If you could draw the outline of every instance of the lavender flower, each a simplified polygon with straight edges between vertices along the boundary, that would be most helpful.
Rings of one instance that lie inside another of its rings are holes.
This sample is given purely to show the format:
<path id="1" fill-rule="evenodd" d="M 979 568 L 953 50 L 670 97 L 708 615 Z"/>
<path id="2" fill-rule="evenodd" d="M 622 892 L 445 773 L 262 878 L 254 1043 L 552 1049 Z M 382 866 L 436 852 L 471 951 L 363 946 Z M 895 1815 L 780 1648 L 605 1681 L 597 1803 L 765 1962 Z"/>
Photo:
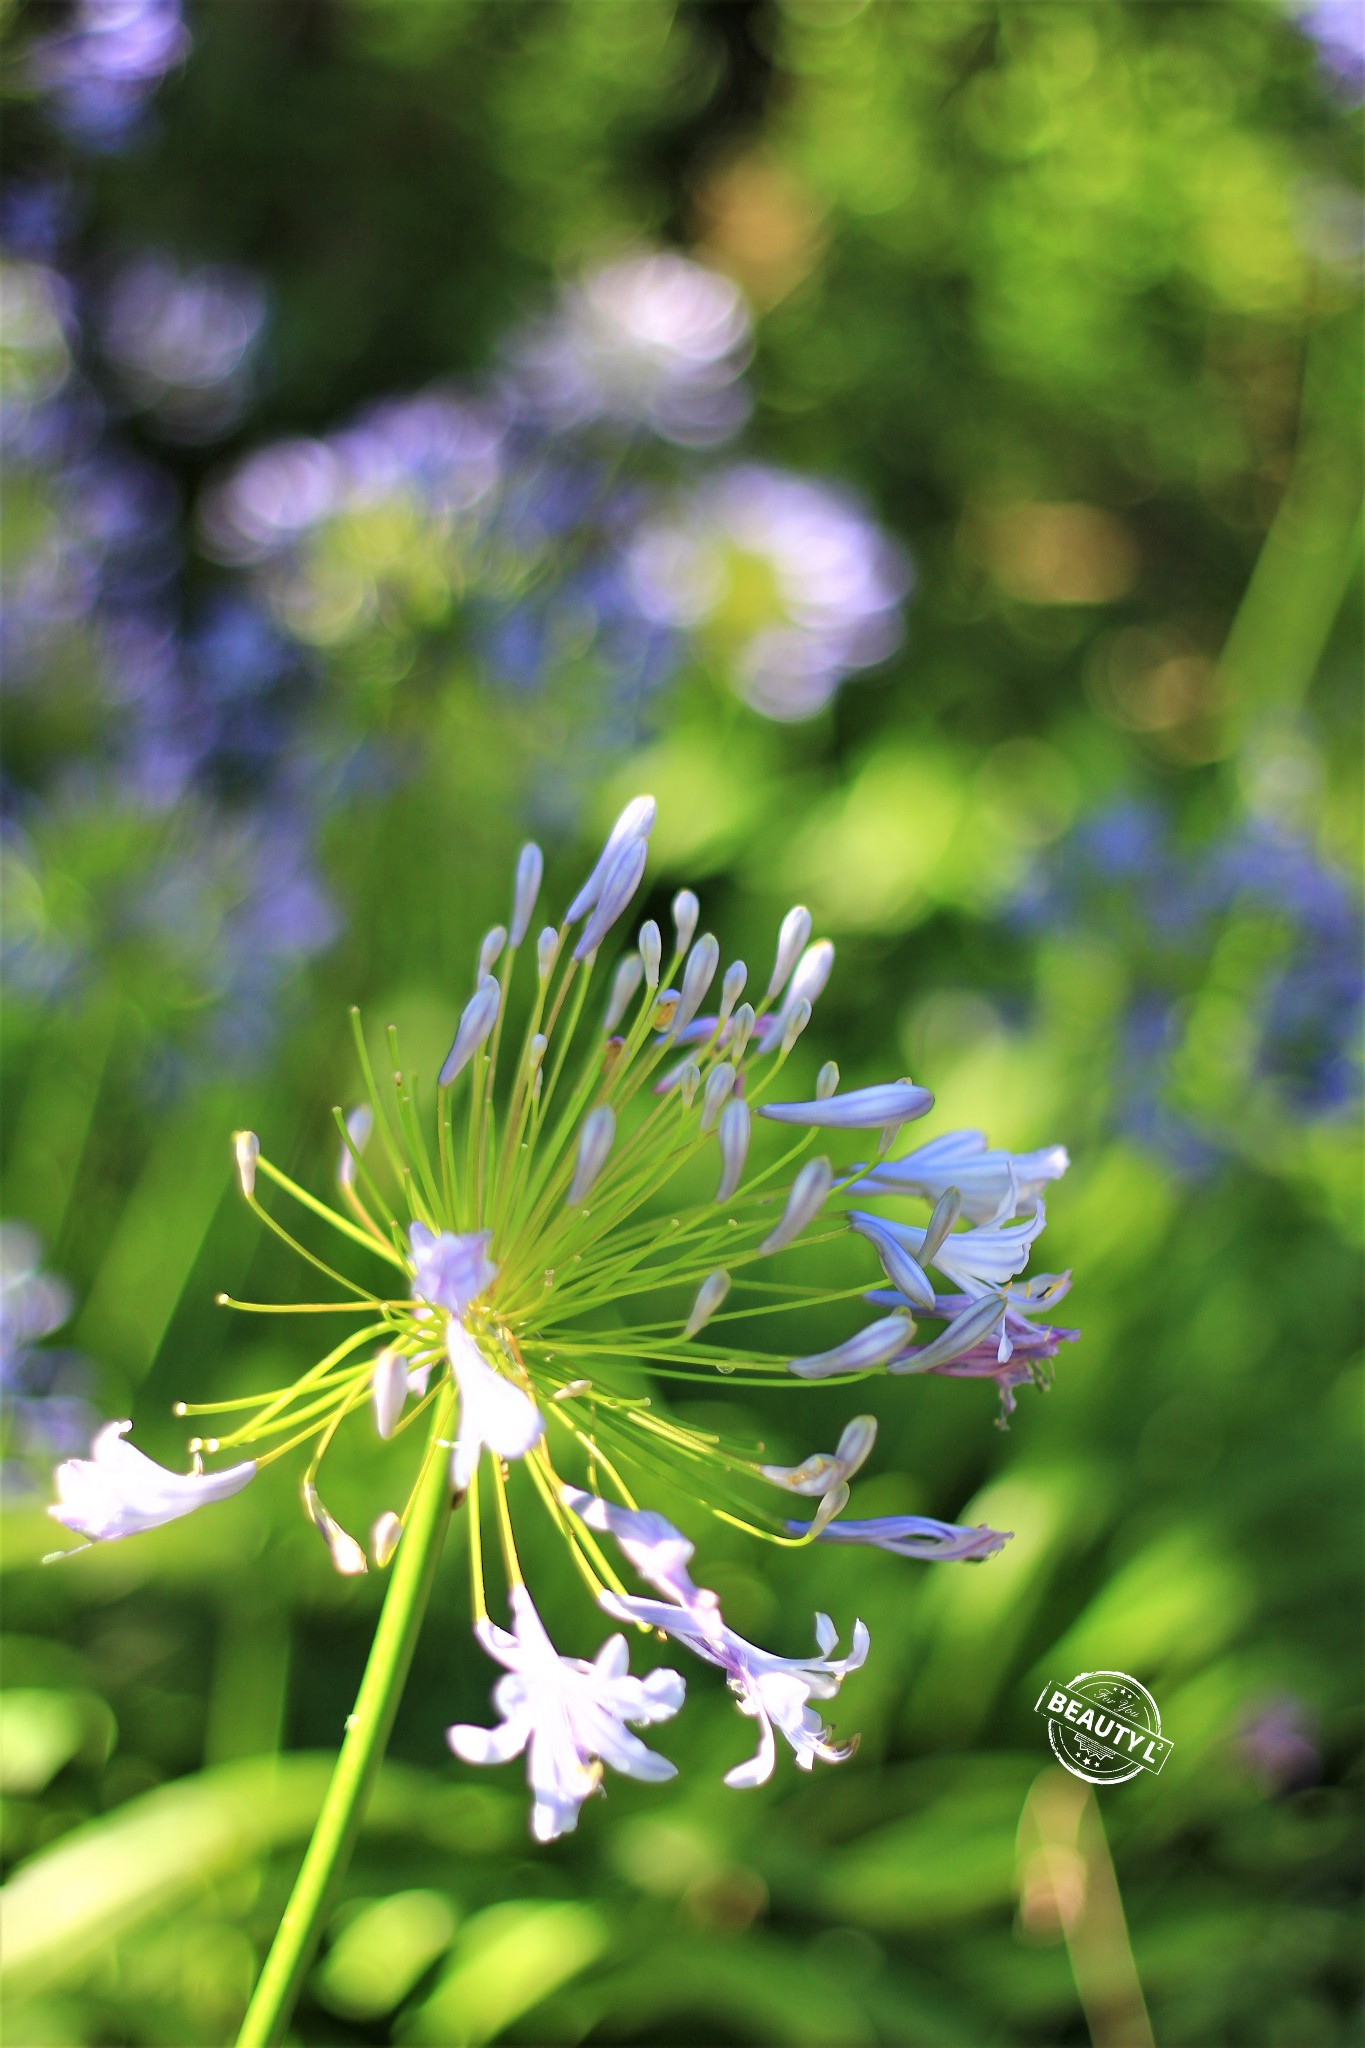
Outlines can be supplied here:
<path id="1" fill-rule="evenodd" d="M 567 1831 L 606 1766 L 655 1779 L 669 1773 L 626 1729 L 676 1711 L 683 1690 L 674 1672 L 630 1679 L 619 1642 L 589 1665 L 555 1650 L 525 1587 L 514 1523 L 537 1500 L 565 1538 L 601 1612 L 661 1631 L 725 1674 L 742 1713 L 759 1725 L 756 1756 L 726 1774 L 731 1787 L 758 1785 L 772 1774 L 780 1735 L 802 1769 L 848 1757 L 817 1711 L 863 1663 L 870 1644 L 860 1621 L 842 1658 L 831 1619 L 816 1615 L 816 1654 L 787 1658 L 749 1642 L 725 1623 L 716 1595 L 691 1580 L 692 1539 L 634 1499 L 665 1471 L 705 1510 L 765 1541 L 800 1547 L 818 1540 L 870 1543 L 915 1558 L 985 1557 L 1005 1535 L 904 1517 L 871 1523 L 839 1520 L 877 1440 L 874 1414 L 855 1415 L 832 1452 L 777 1466 L 755 1445 L 668 1414 L 658 1396 L 640 1398 L 640 1371 L 718 1389 L 725 1380 L 791 1390 L 806 1380 L 931 1370 L 933 1338 L 917 1360 L 915 1322 L 897 1293 L 878 1322 L 816 1350 L 828 1327 L 814 1322 L 805 1354 L 763 1348 L 764 1317 L 789 1314 L 806 1298 L 760 1276 L 863 1172 L 819 1156 L 796 1163 L 814 1136 L 757 1130 L 774 1148 L 751 1167 L 755 1118 L 782 1083 L 798 1037 L 755 1028 L 698 1042 L 675 1088 L 653 1086 L 674 1055 L 674 1021 L 700 1001 L 721 957 L 689 891 L 679 895 L 671 968 L 688 992 L 659 991 L 661 940 L 650 927 L 625 957 L 649 968 L 612 985 L 609 1032 L 589 991 L 599 952 L 565 943 L 576 925 L 610 924 L 622 861 L 637 867 L 655 811 L 643 798 L 624 810 L 559 928 L 547 928 L 524 975 L 527 1012 L 517 1035 L 504 1031 L 518 958 L 484 986 L 478 1050 L 442 1086 L 433 1144 L 418 1119 L 416 1077 L 397 1072 L 395 1117 L 360 1048 L 374 1143 L 359 1157 L 360 1125 L 337 1114 L 345 1146 L 337 1210 L 297 1186 L 246 1132 L 234 1140 L 242 1192 L 259 1213 L 281 1193 L 331 1225 L 360 1278 L 313 1256 L 341 1294 L 309 1308 L 346 1308 L 355 1322 L 296 1386 L 261 1396 L 259 1406 L 180 1403 L 178 1413 L 224 1417 L 226 1434 L 189 1441 L 192 1458 L 254 1449 L 261 1466 L 316 1442 L 302 1479 L 303 1504 L 340 1573 L 367 1570 L 366 1553 L 323 1503 L 319 1466 L 343 1422 L 367 1413 L 372 1444 L 396 1441 L 425 1416 L 427 1460 L 467 1513 L 478 1639 L 512 1674 L 497 1687 L 498 1727 L 450 1731 L 457 1754 L 482 1764 L 526 1753 L 539 1839 Z M 1043 1216 L 954 1230 L 962 1199 L 949 1190 L 924 1229 L 888 1224 L 967 1291 L 928 1299 L 919 1310 L 949 1325 L 948 1364 L 990 1337 L 1003 1361 L 1016 1343 L 1034 1360 L 1050 1342 L 1029 1320 L 1059 1296 L 1062 1282 L 1018 1279 Z M 252 1465 L 180 1478 L 139 1461 L 106 1513 L 84 1474 L 63 1479 L 78 1527 L 114 1538 L 244 1485 Z M 863 1130 L 919 1109 L 922 1090 L 894 1083 L 786 1106 L 801 1126 Z M 483 1510 L 490 1496 L 514 1629 L 490 1623 Z M 371 1553 L 381 1569 L 401 1548 L 415 1498 L 375 1521 Z M 605 1532 L 658 1598 L 627 1592 L 595 1537 Z M 854 1255 L 868 1211 L 827 1233 Z M 816 1502 L 812 1518 L 796 1527 L 781 1512 L 790 1494 Z"/>

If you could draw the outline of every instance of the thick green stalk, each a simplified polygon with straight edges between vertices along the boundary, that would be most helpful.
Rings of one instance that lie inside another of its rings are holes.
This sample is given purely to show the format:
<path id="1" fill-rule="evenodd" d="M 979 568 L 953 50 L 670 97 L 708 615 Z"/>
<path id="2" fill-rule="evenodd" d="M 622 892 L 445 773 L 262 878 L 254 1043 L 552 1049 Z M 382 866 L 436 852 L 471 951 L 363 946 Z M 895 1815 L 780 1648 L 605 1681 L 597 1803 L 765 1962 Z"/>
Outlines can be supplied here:
<path id="1" fill-rule="evenodd" d="M 300 1872 L 242 2024 L 236 2048 L 269 2048 L 284 2038 L 297 1997 L 314 1958 L 333 1891 L 348 1863 L 389 1737 L 430 1593 L 450 1514 L 449 1457 L 436 1440 L 449 1434 L 450 1409 L 441 1403 L 425 1470 L 416 1490 L 354 1710 Z"/>

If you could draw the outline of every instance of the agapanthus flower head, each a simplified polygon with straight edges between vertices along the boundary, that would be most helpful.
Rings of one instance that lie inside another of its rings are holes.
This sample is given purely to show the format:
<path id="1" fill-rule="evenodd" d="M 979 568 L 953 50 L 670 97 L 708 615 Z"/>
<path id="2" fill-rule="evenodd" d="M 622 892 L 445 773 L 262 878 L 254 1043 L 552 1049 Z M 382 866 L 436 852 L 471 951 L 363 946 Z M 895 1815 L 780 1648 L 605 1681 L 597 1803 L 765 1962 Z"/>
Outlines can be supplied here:
<path id="1" fill-rule="evenodd" d="M 632 1678 L 620 1637 L 589 1662 L 556 1649 L 524 1578 L 515 1532 L 528 1509 L 548 1517 L 602 1613 L 670 1639 L 720 1671 L 760 1735 L 756 1757 L 728 1772 L 730 1785 L 757 1785 L 772 1773 L 780 1734 L 803 1769 L 850 1753 L 817 1711 L 865 1661 L 869 1633 L 854 1619 L 841 1657 L 832 1620 L 815 1615 L 815 1654 L 780 1655 L 747 1641 L 726 1624 L 717 1595 L 691 1578 L 694 1538 L 645 1504 L 658 1489 L 758 1539 L 789 1549 L 842 1540 L 919 1558 L 988 1558 L 1007 1533 L 913 1517 L 840 1521 L 878 1439 L 875 1414 L 850 1414 L 834 1448 L 781 1463 L 762 1445 L 670 1414 L 666 1389 L 835 1385 L 965 1363 L 989 1344 L 997 1369 L 1017 1351 L 1049 1357 L 1061 1332 L 1037 1333 L 1031 1321 L 1065 1286 L 1020 1278 L 1044 1219 L 1034 1185 L 1063 1171 L 1060 1149 L 1015 1156 L 947 1142 L 936 1158 L 963 1160 L 966 1196 L 924 1168 L 837 1159 L 878 1137 L 882 1154 L 933 1099 L 907 1076 L 847 1089 L 802 1040 L 833 951 L 808 947 L 809 917 L 789 914 L 766 993 L 739 1030 L 745 971 L 728 968 L 692 891 L 674 899 L 671 950 L 647 919 L 625 969 L 603 957 L 641 883 L 655 804 L 640 797 L 623 812 L 564 918 L 530 945 L 543 866 L 534 848 L 522 851 L 508 913 L 456 1025 L 452 1052 L 425 1093 L 391 1035 L 383 1085 L 355 1019 L 365 1104 L 336 1120 L 342 1148 L 335 1206 L 293 1183 L 245 1131 L 233 1140 L 241 1191 L 263 1220 L 328 1277 L 333 1293 L 288 1311 L 345 1315 L 352 1327 L 297 1383 L 252 1402 L 182 1407 L 219 1418 L 220 1435 L 189 1448 L 265 1466 L 312 1445 L 301 1478 L 302 1501 L 340 1572 L 365 1569 L 365 1553 L 323 1503 L 320 1466 L 338 1429 L 350 1422 L 385 1448 L 424 1428 L 422 1471 L 403 1511 L 383 1506 L 370 1545 L 378 1567 L 400 1552 L 412 1506 L 433 1470 L 467 1519 L 477 1639 L 510 1674 L 497 1684 L 498 1727 L 449 1731 L 458 1755 L 482 1763 L 525 1754 L 541 1839 L 566 1831 L 607 1768 L 657 1779 L 670 1769 L 628 1730 L 674 1713 L 683 1687 L 672 1671 Z M 99 1539 L 178 1514 L 219 1482 L 120 1469 L 112 1503 L 67 1468 L 63 1519 Z M 877 1199 L 884 1174 L 897 1201 L 933 1198 L 927 1225 L 882 1221 L 849 1201 Z M 296 1240 L 274 1206 L 281 1193 L 333 1233 L 338 1257 Z M 808 1247 L 845 1248 L 847 1283 L 800 1277 Z M 492 1621 L 485 1560 L 499 1552 L 513 1630 Z M 764 1330 L 799 1312 L 810 1337 L 800 1352 L 764 1341 Z M 868 1237 L 893 1285 L 850 1331 L 871 1278 Z M 720 1010 L 699 1030 L 700 1006 L 719 975 Z M 232 1492 L 251 1472 L 235 1462 L 220 1480 Z M 820 973 L 792 1003 L 812 950 Z M 97 1464 L 128 1449 L 101 1439 Z M 990 1221 L 972 1221 L 990 1192 Z"/>

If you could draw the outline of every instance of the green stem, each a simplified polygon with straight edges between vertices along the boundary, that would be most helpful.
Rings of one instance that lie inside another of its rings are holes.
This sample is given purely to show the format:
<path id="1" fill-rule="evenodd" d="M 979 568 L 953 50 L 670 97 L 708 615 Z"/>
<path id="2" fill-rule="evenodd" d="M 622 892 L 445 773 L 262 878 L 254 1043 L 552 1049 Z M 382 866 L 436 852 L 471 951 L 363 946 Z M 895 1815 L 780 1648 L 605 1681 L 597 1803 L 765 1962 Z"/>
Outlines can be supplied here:
<path id="1" fill-rule="evenodd" d="M 237 2048 L 270 2048 L 283 2040 L 297 1997 L 313 1961 L 333 1891 L 349 1860 L 392 1727 L 429 1597 L 450 1514 L 449 1458 L 436 1439 L 447 1435 L 451 1413 L 442 1403 L 424 1471 L 419 1480 L 353 1713 L 301 1869 L 239 2032 Z"/>

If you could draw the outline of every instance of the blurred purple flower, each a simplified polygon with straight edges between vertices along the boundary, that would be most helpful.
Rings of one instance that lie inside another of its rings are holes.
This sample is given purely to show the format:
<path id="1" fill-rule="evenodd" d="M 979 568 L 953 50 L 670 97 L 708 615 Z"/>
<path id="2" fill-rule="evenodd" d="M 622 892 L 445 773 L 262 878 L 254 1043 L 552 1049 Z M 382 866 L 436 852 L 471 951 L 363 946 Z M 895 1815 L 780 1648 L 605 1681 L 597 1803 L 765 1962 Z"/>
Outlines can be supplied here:
<path id="1" fill-rule="evenodd" d="M 909 561 L 850 494 L 774 468 L 747 463 L 701 483 L 673 512 L 645 523 L 630 551 L 630 572 L 644 615 L 673 628 L 698 632 L 732 670 L 741 696 L 766 715 L 787 721 L 810 717 L 824 706 L 850 673 L 888 659 L 902 639 L 901 605 L 913 582 Z"/>
<path id="2" fill-rule="evenodd" d="M 73 140 L 97 151 L 116 152 L 133 137 L 149 97 L 163 78 L 188 55 L 192 41 L 183 21 L 180 0 L 75 0 L 66 24 L 35 39 L 28 51 L 28 73 L 38 90 L 48 96 L 53 120 Z"/>
<path id="3" fill-rule="evenodd" d="M 100 311 L 100 340 L 124 397 L 137 409 L 150 414 L 169 435 L 187 441 L 208 441 L 226 432 L 240 420 L 251 400 L 254 356 L 261 338 L 267 305 L 263 287 L 250 272 L 229 264 L 182 268 L 166 255 L 147 254 L 125 265 L 109 286 Z"/>
<path id="4" fill-rule="evenodd" d="M 96 1422 L 96 1412 L 85 1397 L 90 1377 L 82 1360 L 72 1351 L 45 1347 L 44 1341 L 65 1324 L 72 1312 L 71 1292 L 64 1282 L 42 1269 L 42 1246 L 37 1234 L 23 1223 L 0 1222 L 0 1403 L 4 1408 L 5 1479 L 25 1484 L 24 1463 L 30 1460 L 44 1467 L 53 1455 L 64 1456 L 85 1444 Z"/>
<path id="5" fill-rule="evenodd" d="M 1360 0 L 1315 0 L 1297 16 L 1297 26 L 1315 47 L 1320 67 L 1335 91 L 1348 102 L 1356 103 L 1365 98 L 1365 4 Z"/>
<path id="6" fill-rule="evenodd" d="M 751 327 L 743 299 L 731 280 L 679 255 L 661 252 L 629 255 L 564 288 L 557 308 L 513 345 L 508 389 L 515 410 L 556 432 L 600 422 L 646 430 L 685 447 L 709 447 L 731 438 L 747 420 L 750 401 L 740 381 L 752 348 Z"/>

